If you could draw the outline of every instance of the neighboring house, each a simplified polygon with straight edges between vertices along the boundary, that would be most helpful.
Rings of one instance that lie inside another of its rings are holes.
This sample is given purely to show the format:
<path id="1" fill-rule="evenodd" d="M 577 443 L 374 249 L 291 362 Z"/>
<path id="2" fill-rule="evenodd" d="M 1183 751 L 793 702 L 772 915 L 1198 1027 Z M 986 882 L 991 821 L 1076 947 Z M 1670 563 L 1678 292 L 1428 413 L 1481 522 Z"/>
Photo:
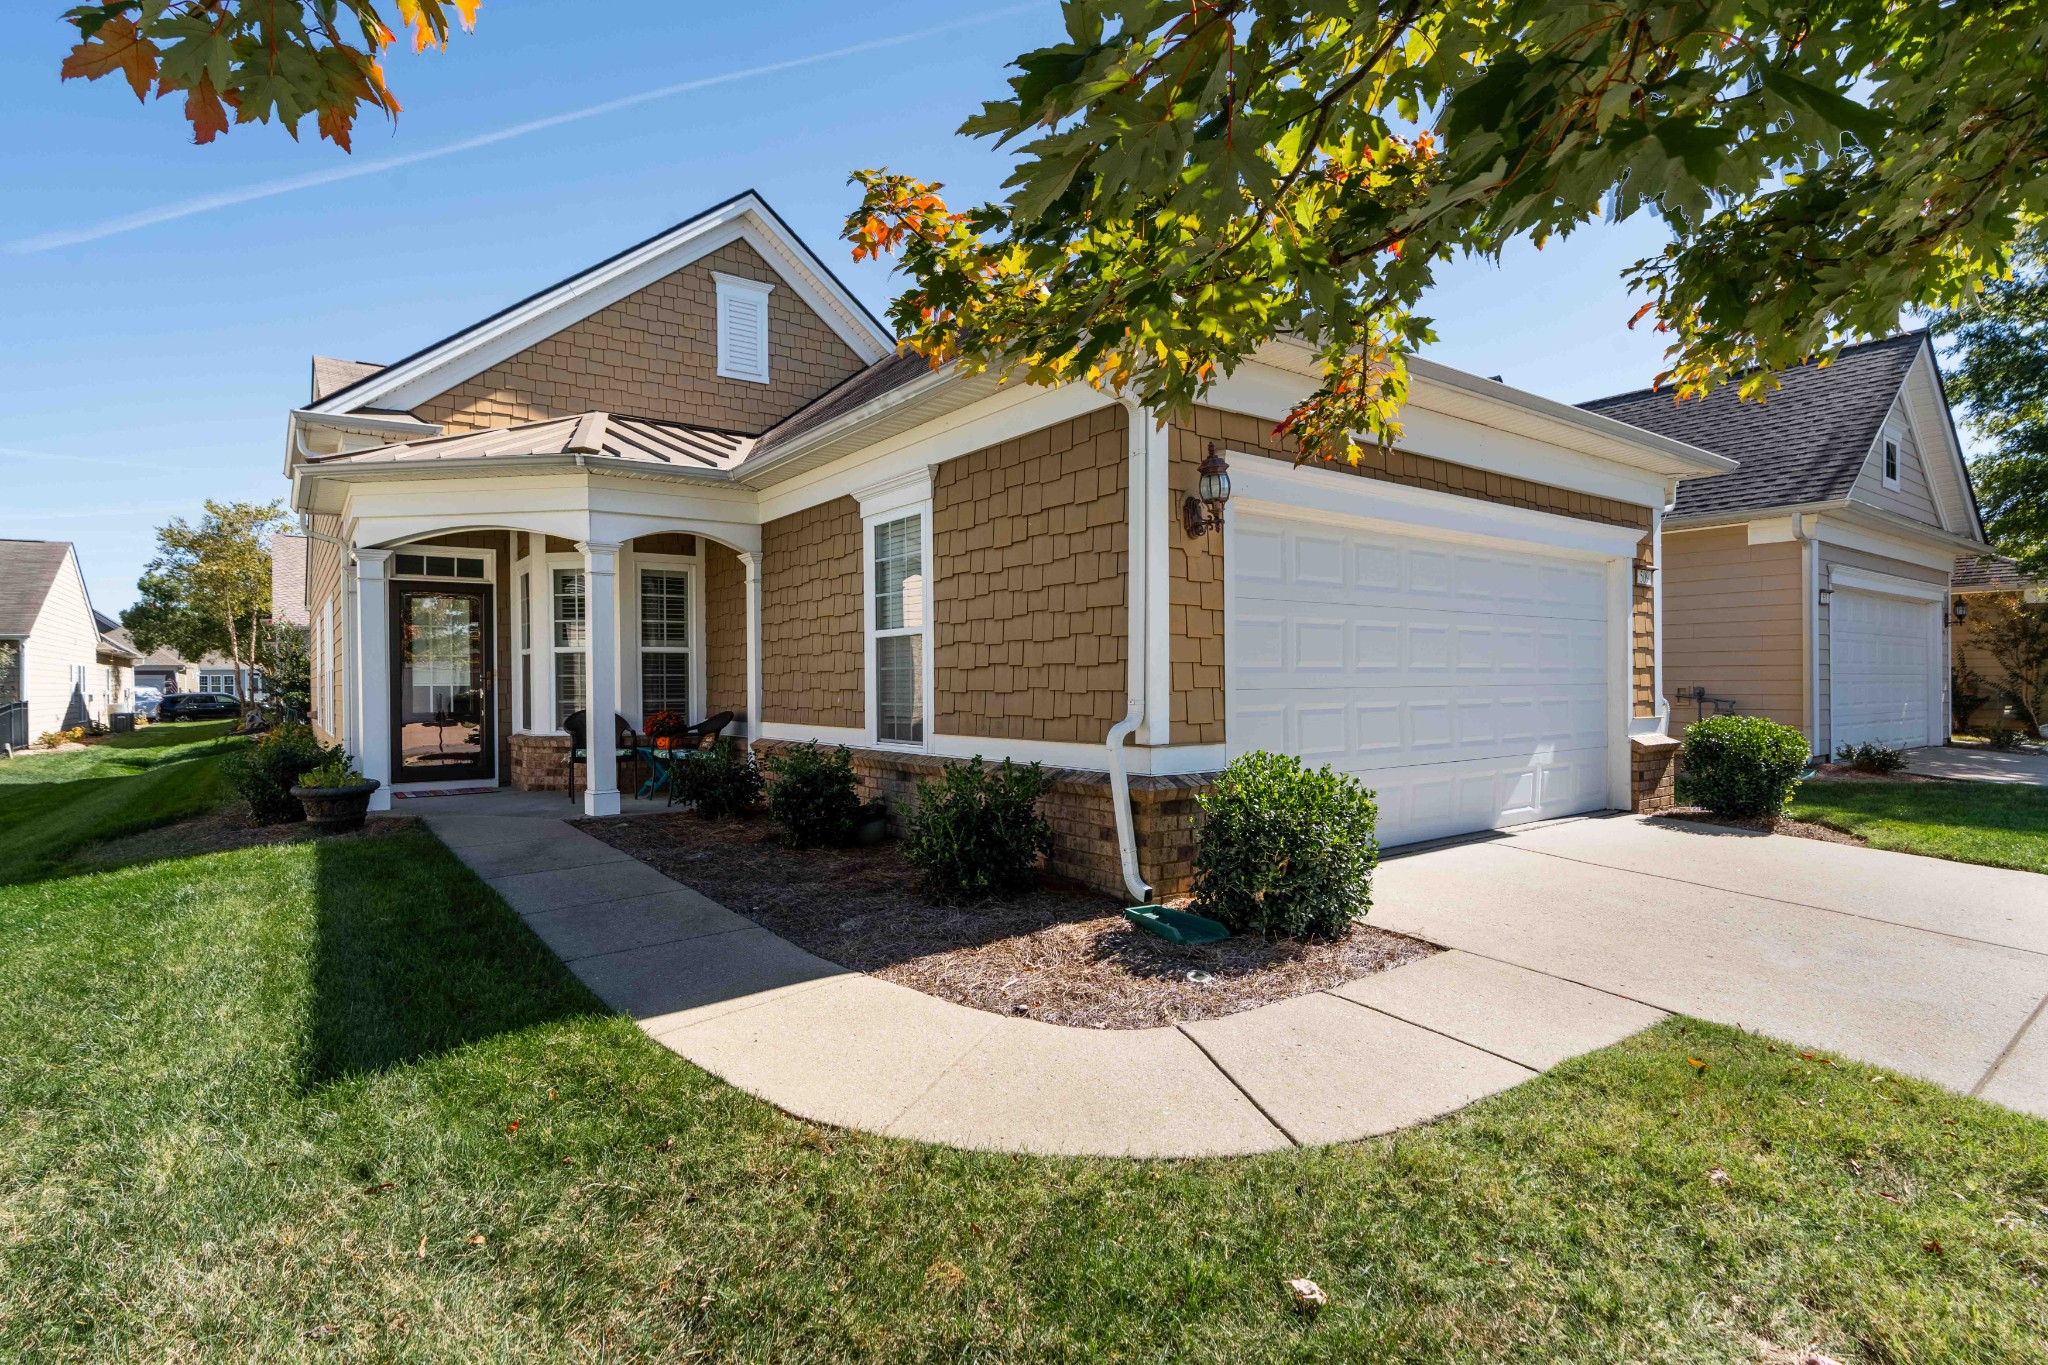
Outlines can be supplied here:
<path id="1" fill-rule="evenodd" d="M 106 723 L 112 712 L 132 706 L 132 650 L 109 634 L 119 626 L 93 610 L 74 546 L 67 542 L 0 539 L 0 708 L 8 708 L 12 730 L 0 730 L 0 743 L 32 742 L 38 735 L 94 722 Z"/>
<path id="2" fill-rule="evenodd" d="M 1402 447 L 1350 466 L 1298 467 L 1274 424 L 1319 385 L 1314 355 L 1300 344 L 1269 345 L 1179 422 L 1081 385 L 1048 390 L 910 357 L 758 197 L 748 192 L 388 366 L 315 359 L 312 402 L 289 415 L 287 461 L 294 507 L 307 517 L 315 721 L 392 794 L 477 785 L 561 786 L 570 713 L 736 712 L 749 742 L 849 744 L 870 790 L 898 794 L 949 759 L 1010 757 L 1062 770 L 1046 808 L 1056 828 L 1052 870 L 1109 890 L 1187 886 L 1192 797 L 1231 756 L 1263 747 L 1356 773 L 1377 790 L 1387 845 L 1657 799 L 1664 759 L 1636 768 L 1633 738 L 1659 732 L 1650 551 L 1671 482 L 1733 464 L 1669 438 L 1425 361 L 1415 361 Z M 1182 512 L 1209 449 L 1228 458 L 1233 487 L 1220 532 L 1190 534 Z M 592 814 L 619 808 L 609 747 L 597 746 L 583 802 Z"/>
<path id="3" fill-rule="evenodd" d="M 1955 562 L 1950 581 L 1952 629 L 1951 667 L 1957 681 L 1965 671 L 1976 676 L 1972 695 L 1983 697 L 1965 716 L 1960 705 L 1955 708 L 1956 724 L 1967 729 L 1986 729 L 2002 724 L 2008 726 L 2025 725 L 2024 717 L 2011 704 L 1999 698 L 1997 688 L 2007 671 L 1994 659 L 1978 634 L 1989 599 L 1998 598 L 2048 611 L 2048 592 L 2040 582 L 2023 576 L 2016 561 L 1994 554 L 1960 556 Z"/>
<path id="4" fill-rule="evenodd" d="M 1764 716 L 1801 729 L 1818 755 L 1867 740 L 1903 747 L 1945 743 L 1949 732 L 1948 581 L 1957 554 L 1986 551 L 1981 521 L 1928 335 L 1917 332 L 1843 349 L 1833 361 L 1790 368 L 1766 403 L 1742 402 L 1733 383 L 1700 400 L 1679 401 L 1668 391 L 1647 390 L 1596 400 L 1582 407 L 1739 460 L 1737 472 L 1718 478 L 1682 481 L 1664 521 L 1663 656 L 1668 699 L 1682 722 L 1721 708 Z"/>
<path id="5" fill-rule="evenodd" d="M 232 695 L 237 692 L 234 661 L 224 654 L 208 653 L 196 662 L 185 659 L 176 651 L 165 645 L 137 660 L 134 671 L 135 686 L 155 689 L 166 695 L 176 692 L 214 692 Z"/>

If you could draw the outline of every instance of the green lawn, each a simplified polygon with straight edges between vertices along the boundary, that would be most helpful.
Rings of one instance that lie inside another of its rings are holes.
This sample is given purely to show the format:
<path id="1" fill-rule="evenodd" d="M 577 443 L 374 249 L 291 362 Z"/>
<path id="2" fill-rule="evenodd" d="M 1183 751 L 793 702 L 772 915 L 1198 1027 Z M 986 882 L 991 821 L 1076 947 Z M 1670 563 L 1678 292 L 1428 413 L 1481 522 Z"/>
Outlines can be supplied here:
<path id="1" fill-rule="evenodd" d="M 1977 782 L 1809 781 L 1801 785 L 1787 815 L 1860 835 L 1873 847 L 2048 874 L 2048 788 Z"/>
<path id="2" fill-rule="evenodd" d="M 1148 1163 L 967 1154 L 817 1128 L 782 1116 L 674 1057 L 598 1006 L 491 893 L 426 833 L 407 830 L 56 874 L 0 893 L 0 1360 L 952 1361 L 1782 1361 L 1775 1348 L 1815 1346 L 1847 1362 L 2039 1362 L 2048 1333 L 2048 1124 L 1719 1027 L 1678 1020 L 1436 1124 L 1385 1140 L 1246 1160 Z M 1289 1310 L 1281 1279 L 1313 1277 L 1333 1300 L 1313 1321 Z"/>
<path id="3" fill-rule="evenodd" d="M 226 739 L 232 721 L 152 726 L 74 752 L 25 754 L 0 762 L 0 885 L 34 878 L 64 864 L 76 851 L 95 840 L 160 825 L 214 807 L 227 798 L 219 762 L 238 740 Z"/>

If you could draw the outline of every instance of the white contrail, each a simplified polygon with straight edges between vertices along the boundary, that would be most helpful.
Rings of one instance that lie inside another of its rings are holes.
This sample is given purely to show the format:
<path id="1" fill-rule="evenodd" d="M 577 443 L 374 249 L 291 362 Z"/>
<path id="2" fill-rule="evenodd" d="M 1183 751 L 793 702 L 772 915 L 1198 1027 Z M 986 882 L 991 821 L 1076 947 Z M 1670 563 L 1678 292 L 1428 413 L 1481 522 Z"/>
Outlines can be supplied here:
<path id="1" fill-rule="evenodd" d="M 162 463 L 117 459 L 32 450 L 5 446 L 0 446 L 0 459 L 20 459 L 56 462 L 70 462 L 130 468 L 153 469 L 163 469 Z"/>
<path id="2" fill-rule="evenodd" d="M 968 18 L 820 52 L 677 83 L 523 123 L 432 148 L 375 161 L 359 162 L 189 199 L 76 228 L 53 231 L 8 242 L 3 249 L 12 254 L 29 254 L 98 240 L 149 226 L 302 190 L 373 175 L 456 154 L 688 92 L 749 79 L 906 44 L 944 33 L 1043 8 L 1043 3 L 1026 3 L 986 12 Z"/>

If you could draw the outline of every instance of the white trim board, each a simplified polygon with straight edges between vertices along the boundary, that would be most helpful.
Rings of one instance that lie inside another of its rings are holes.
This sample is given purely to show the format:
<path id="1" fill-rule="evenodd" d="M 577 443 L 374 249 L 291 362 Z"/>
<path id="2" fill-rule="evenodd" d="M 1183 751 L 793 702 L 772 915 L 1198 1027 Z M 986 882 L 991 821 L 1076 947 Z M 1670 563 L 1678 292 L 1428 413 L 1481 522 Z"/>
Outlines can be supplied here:
<path id="1" fill-rule="evenodd" d="M 1923 582 L 1843 565 L 1835 565 L 1827 569 L 1828 587 L 1873 593 L 1927 602 L 1945 602 L 1949 594 L 1946 585 Z"/>
<path id="2" fill-rule="evenodd" d="M 1308 466 L 1282 466 L 1277 461 L 1224 448 L 1231 465 L 1233 496 L 1226 508 L 1318 520 L 1365 529 L 1378 529 L 1572 557 L 1632 559 L 1647 531 L 1587 521 Z"/>

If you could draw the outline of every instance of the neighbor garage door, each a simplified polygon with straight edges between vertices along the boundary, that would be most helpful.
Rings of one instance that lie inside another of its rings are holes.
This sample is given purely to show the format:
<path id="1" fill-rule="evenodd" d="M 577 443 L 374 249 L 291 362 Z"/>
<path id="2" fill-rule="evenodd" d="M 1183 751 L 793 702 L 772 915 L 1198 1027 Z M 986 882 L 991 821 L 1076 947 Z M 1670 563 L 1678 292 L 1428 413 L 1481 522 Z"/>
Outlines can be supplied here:
<path id="1" fill-rule="evenodd" d="M 1227 562 L 1231 574 L 1227 738 L 1231 754 L 1266 748 L 1355 774 L 1379 794 L 1381 844 L 1391 845 L 1597 809 L 1607 805 L 1608 689 L 1605 573 L 1601 562 L 1477 548 L 1462 543 L 1360 531 L 1270 514 L 1238 517 Z"/>
<path id="2" fill-rule="evenodd" d="M 1937 711 L 1935 662 L 1939 656 L 1939 603 L 1837 587 L 1831 594 L 1830 617 L 1831 741 L 1835 747 L 1873 741 L 1900 749 L 1938 742 L 1931 725 Z"/>

